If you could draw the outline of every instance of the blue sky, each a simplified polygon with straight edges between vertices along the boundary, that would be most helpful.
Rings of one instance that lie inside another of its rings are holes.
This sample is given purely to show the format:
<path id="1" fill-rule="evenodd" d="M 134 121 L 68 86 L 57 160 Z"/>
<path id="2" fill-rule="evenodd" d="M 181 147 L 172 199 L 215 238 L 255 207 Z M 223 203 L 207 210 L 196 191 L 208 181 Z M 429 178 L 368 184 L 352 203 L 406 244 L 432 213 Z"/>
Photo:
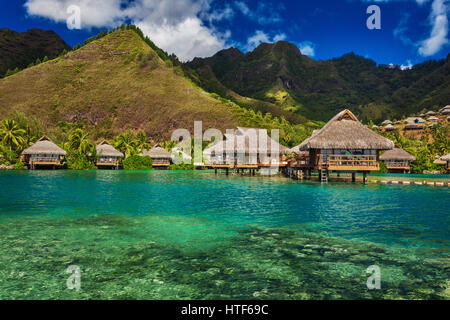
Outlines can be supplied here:
<path id="1" fill-rule="evenodd" d="M 177 54 L 182 60 L 189 60 L 196 56 L 209 56 L 221 49 L 233 46 L 245 52 L 252 49 L 262 42 L 285 40 L 296 44 L 302 52 L 318 60 L 334 58 L 352 51 L 372 59 L 381 64 L 413 65 L 429 59 L 444 59 L 449 52 L 448 31 L 448 17 L 450 9 L 450 0 L 317 0 L 313 1 L 237 0 L 233 1 L 217 0 L 19 0 L 4 2 L 0 15 L 0 28 L 6 27 L 18 31 L 24 31 L 35 27 L 54 30 L 69 44 L 73 46 L 103 29 L 130 22 L 137 25 L 159 46 L 169 52 Z M 369 30 L 366 26 L 366 20 L 370 15 L 366 13 L 368 6 L 375 4 L 381 8 L 381 30 Z M 69 30 L 66 21 L 71 14 L 66 11 L 71 4 L 80 7 L 80 29 Z"/>

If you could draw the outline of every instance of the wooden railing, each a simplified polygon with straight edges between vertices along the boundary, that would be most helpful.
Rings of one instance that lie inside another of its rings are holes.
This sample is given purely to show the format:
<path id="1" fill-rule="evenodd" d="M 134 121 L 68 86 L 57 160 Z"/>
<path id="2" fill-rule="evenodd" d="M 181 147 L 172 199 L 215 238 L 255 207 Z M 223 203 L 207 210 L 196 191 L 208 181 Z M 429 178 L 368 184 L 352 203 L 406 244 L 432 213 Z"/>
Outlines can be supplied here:
<path id="1" fill-rule="evenodd" d="M 388 168 L 406 168 L 410 166 L 409 162 L 407 161 L 398 161 L 394 162 L 390 161 L 386 161 L 385 163 Z"/>
<path id="2" fill-rule="evenodd" d="M 53 164 L 57 165 L 61 164 L 61 160 L 59 158 L 45 157 L 33 157 L 35 158 L 31 158 L 29 162 L 31 164 Z"/>
<path id="3" fill-rule="evenodd" d="M 365 167 L 373 169 L 379 167 L 378 161 L 376 155 L 326 155 L 326 162 L 322 162 L 322 157 L 319 161 L 319 165 L 325 165 L 332 169 L 333 167 L 344 168 L 346 167 L 351 168 L 363 168 Z"/>
<path id="4" fill-rule="evenodd" d="M 109 160 L 101 159 L 103 160 L 98 160 L 96 161 L 96 165 L 100 165 L 113 166 L 117 166 L 119 164 L 118 160 Z"/>

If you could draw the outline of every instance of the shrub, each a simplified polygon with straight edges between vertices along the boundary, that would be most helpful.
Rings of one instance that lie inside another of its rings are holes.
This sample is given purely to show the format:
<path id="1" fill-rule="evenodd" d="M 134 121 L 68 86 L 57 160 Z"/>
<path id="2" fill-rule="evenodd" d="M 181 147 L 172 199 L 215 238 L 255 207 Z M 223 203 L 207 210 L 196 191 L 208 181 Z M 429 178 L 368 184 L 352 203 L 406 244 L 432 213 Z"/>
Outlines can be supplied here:
<path id="1" fill-rule="evenodd" d="M 15 169 L 18 170 L 22 170 L 26 169 L 25 164 L 23 162 L 19 161 L 17 162 L 13 165 L 14 170 Z"/>
<path id="2" fill-rule="evenodd" d="M 175 164 L 171 164 L 169 167 L 169 170 L 195 170 L 194 165 L 190 164 L 178 164 L 180 165 Z"/>
<path id="3" fill-rule="evenodd" d="M 68 154 L 66 157 L 67 164 L 67 168 L 73 170 L 92 170 L 97 168 L 95 166 L 89 158 L 83 155 L 80 155 L 75 152 L 68 152 Z"/>
<path id="4" fill-rule="evenodd" d="M 123 161 L 123 168 L 126 170 L 151 170 L 152 168 L 152 159 L 148 156 L 141 156 L 136 155 L 128 157 L 124 160 Z"/>

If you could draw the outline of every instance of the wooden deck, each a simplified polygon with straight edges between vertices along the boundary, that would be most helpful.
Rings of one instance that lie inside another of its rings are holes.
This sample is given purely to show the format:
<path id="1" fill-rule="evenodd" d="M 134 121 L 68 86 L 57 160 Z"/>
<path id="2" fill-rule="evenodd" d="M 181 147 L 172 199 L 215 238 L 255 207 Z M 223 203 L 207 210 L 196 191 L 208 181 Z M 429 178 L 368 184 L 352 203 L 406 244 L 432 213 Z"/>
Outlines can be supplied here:
<path id="1" fill-rule="evenodd" d="M 380 167 L 379 166 L 379 162 L 376 155 L 328 155 L 325 163 L 320 164 L 325 167 L 330 171 L 378 171 Z"/>
<path id="2" fill-rule="evenodd" d="M 153 163 L 152 166 L 155 167 L 168 167 L 170 166 L 170 162 L 165 162 L 163 163 Z"/>

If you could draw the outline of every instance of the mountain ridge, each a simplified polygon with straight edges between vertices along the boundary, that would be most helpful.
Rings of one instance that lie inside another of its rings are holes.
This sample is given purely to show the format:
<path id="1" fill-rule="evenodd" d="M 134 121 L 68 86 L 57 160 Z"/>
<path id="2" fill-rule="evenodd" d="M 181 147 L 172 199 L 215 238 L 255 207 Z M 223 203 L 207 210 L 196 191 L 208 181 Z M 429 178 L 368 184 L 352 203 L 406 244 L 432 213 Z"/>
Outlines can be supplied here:
<path id="1" fill-rule="evenodd" d="M 374 61 L 351 52 L 329 60 L 315 60 L 303 54 L 294 44 L 284 41 L 274 43 L 263 43 L 253 50 L 245 54 L 234 48 L 225 49 L 208 58 L 197 58 L 185 64 L 185 68 L 197 71 L 209 66 L 217 81 L 224 87 L 236 92 L 241 95 L 276 104 L 282 109 L 296 113 L 315 120 L 326 120 L 343 108 L 352 108 L 362 120 L 380 120 L 386 117 L 394 118 L 418 112 L 424 109 L 437 109 L 441 106 L 447 104 L 450 99 L 450 53 L 445 60 L 430 60 L 414 66 L 410 69 L 402 70 L 397 66 L 379 65 Z"/>
<path id="2" fill-rule="evenodd" d="M 37 28 L 33 28 L 21 33 L 12 30 L 8 28 L 2 28 L 0 31 L 0 77 L 2 77 L 8 70 L 23 69 L 38 59 L 43 60 L 46 56 L 49 60 L 55 58 L 65 50 L 69 50 L 72 48 L 65 43 L 63 39 L 56 33 L 52 30 L 44 30 Z"/>

